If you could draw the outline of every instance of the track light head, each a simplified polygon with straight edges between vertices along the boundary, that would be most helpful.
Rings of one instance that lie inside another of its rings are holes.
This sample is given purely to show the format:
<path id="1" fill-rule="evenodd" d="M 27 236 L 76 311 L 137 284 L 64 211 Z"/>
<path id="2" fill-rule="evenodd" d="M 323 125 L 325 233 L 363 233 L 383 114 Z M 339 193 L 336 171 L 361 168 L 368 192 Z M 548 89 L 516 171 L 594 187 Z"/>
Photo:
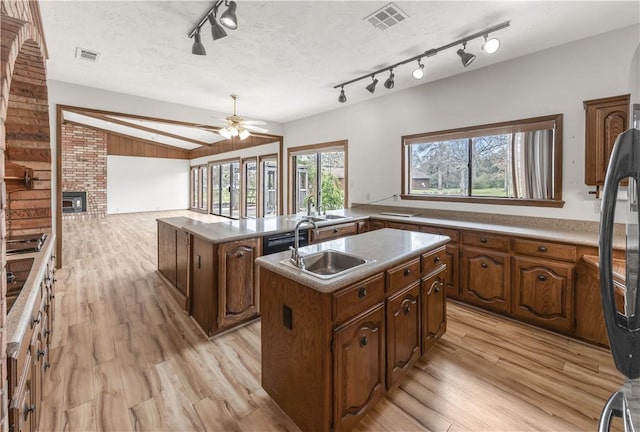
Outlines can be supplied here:
<path id="1" fill-rule="evenodd" d="M 204 46 L 201 42 L 200 31 L 200 29 L 196 29 L 198 30 L 194 33 L 194 42 L 192 48 L 192 54 L 197 55 L 206 55 L 206 51 Z"/>
<path id="2" fill-rule="evenodd" d="M 211 25 L 211 31 L 213 39 L 216 40 L 223 38 L 227 36 L 227 34 L 223 27 L 216 21 L 216 12 L 214 12 L 208 15 L 208 19 Z"/>
<path id="3" fill-rule="evenodd" d="M 378 78 L 377 80 L 373 74 L 372 77 L 372 83 L 370 83 L 367 87 L 366 85 L 366 90 L 373 94 L 375 92 L 375 88 L 378 82 Z"/>
<path id="4" fill-rule="evenodd" d="M 466 53 L 464 50 L 466 49 L 466 41 L 463 45 L 463 48 L 458 50 L 457 53 L 460 57 L 462 63 L 464 67 L 467 67 L 475 60 L 476 56 L 470 53 Z"/>
<path id="5" fill-rule="evenodd" d="M 394 78 L 395 76 L 393 72 L 393 69 L 391 69 L 389 78 L 384 82 L 384 87 L 388 89 L 392 89 L 394 86 Z"/>
<path id="6" fill-rule="evenodd" d="M 417 80 L 419 80 L 423 79 L 424 75 L 424 66 L 421 62 L 421 59 L 418 59 L 418 66 L 412 73 L 413 78 Z"/>
<path id="7" fill-rule="evenodd" d="M 339 103 L 345 103 L 347 100 L 344 90 L 344 87 L 341 87 L 341 92 L 338 99 Z"/>
<path id="8" fill-rule="evenodd" d="M 236 10 L 237 6 L 235 1 L 229 1 L 228 4 L 227 10 L 221 15 L 220 19 L 220 23 L 225 27 L 229 29 L 233 30 L 237 29 L 237 23 Z"/>
<path id="9" fill-rule="evenodd" d="M 488 34 L 487 34 L 483 36 L 485 41 L 482 46 L 482 50 L 489 54 L 492 54 L 498 51 L 500 47 L 500 40 L 494 37 L 489 39 L 488 38 Z"/>

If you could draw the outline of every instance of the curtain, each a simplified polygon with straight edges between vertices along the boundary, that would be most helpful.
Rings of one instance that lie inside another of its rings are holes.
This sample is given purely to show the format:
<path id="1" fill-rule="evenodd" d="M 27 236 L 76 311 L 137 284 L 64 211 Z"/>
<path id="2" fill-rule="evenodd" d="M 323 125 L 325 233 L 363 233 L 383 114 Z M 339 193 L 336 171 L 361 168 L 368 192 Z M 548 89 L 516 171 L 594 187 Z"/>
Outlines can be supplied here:
<path id="1" fill-rule="evenodd" d="M 553 199 L 553 129 L 547 129 L 515 133 L 512 141 L 513 175 L 514 194 L 516 198 L 531 199 Z"/>

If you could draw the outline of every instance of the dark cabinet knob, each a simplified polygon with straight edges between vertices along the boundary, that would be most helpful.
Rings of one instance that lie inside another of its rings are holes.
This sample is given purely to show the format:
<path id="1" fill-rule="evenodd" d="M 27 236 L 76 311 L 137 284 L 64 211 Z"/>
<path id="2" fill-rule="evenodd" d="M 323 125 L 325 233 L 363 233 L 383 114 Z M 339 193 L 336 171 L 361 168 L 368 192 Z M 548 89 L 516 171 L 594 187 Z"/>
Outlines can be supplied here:
<path id="1" fill-rule="evenodd" d="M 548 249 L 544 246 L 540 245 L 538 248 L 538 251 L 541 252 L 546 252 L 547 250 Z"/>
<path id="2" fill-rule="evenodd" d="M 538 278 L 540 281 L 544 281 L 546 280 L 546 276 L 542 274 L 540 274 L 539 273 Z"/>
<path id="3" fill-rule="evenodd" d="M 49 362 L 46 362 L 44 365 L 45 370 L 49 368 L 51 365 Z"/>
<path id="4" fill-rule="evenodd" d="M 438 256 L 437 255 L 434 259 L 434 263 L 436 263 L 440 262 L 440 257 Z"/>
<path id="5" fill-rule="evenodd" d="M 482 262 L 481 265 L 482 268 L 486 268 L 489 266 L 484 262 Z"/>
<path id="6" fill-rule="evenodd" d="M 481 237 L 480 240 L 481 243 L 486 243 L 487 241 L 488 240 L 484 237 Z"/>
<path id="7" fill-rule="evenodd" d="M 239 253 L 238 251 L 237 257 L 239 257 L 239 258 L 244 256 L 245 255 L 244 251 L 240 251 Z"/>
<path id="8" fill-rule="evenodd" d="M 405 307 L 403 311 L 405 315 L 408 315 L 410 313 L 410 309 L 411 310 L 409 305 L 405 306 Z"/>
<path id="9" fill-rule="evenodd" d="M 37 324 L 39 324 L 41 320 L 40 313 L 39 313 L 37 317 L 37 318 L 32 319 L 32 327 L 33 327 Z"/>
<path id="10" fill-rule="evenodd" d="M 37 360 L 41 360 L 39 359 L 45 355 L 45 351 L 39 350 L 37 350 Z"/>
<path id="11" fill-rule="evenodd" d="M 358 296 L 361 300 L 363 298 L 367 295 L 367 291 L 365 287 L 361 287 L 358 292 Z"/>
<path id="12" fill-rule="evenodd" d="M 368 343 L 368 338 L 366 336 L 362 336 L 359 342 L 360 347 L 363 347 L 367 345 Z"/>
<path id="13" fill-rule="evenodd" d="M 31 412 L 33 412 L 35 409 L 35 405 L 26 405 L 24 409 L 24 412 L 23 416 L 25 422 L 28 418 Z"/>
<path id="14" fill-rule="evenodd" d="M 333 231 L 334 235 L 336 233 L 338 233 L 338 229 L 336 228 L 334 228 Z"/>
<path id="15" fill-rule="evenodd" d="M 405 275 L 403 276 L 407 276 L 410 275 L 411 271 L 410 269 L 405 269 L 403 273 Z"/>
<path id="16" fill-rule="evenodd" d="M 440 291 L 440 286 L 436 286 L 435 291 L 435 293 L 439 293 Z"/>

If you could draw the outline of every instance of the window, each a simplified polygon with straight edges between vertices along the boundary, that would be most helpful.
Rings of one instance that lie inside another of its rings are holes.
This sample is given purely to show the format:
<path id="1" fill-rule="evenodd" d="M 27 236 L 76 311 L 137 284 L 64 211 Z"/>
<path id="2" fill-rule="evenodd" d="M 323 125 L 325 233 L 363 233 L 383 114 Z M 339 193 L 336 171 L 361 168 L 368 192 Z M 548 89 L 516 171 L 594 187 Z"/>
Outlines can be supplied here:
<path id="1" fill-rule="evenodd" d="M 260 169 L 262 197 L 262 217 L 275 216 L 279 214 L 278 209 L 278 192 L 279 188 L 278 165 L 278 161 L 277 156 L 269 156 L 261 158 Z"/>
<path id="2" fill-rule="evenodd" d="M 549 116 L 438 132 L 404 136 L 402 154 L 403 162 L 402 199 L 465 201 L 500 204 L 551 206 L 561 207 L 563 203 L 561 196 L 562 142 L 562 115 Z"/>
<path id="3" fill-rule="evenodd" d="M 240 204 L 239 200 L 240 182 L 240 161 L 227 161 L 225 162 L 218 162 L 210 164 L 212 200 L 210 213 L 212 214 L 229 217 L 238 219 L 240 216 Z"/>
<path id="4" fill-rule="evenodd" d="M 196 210 L 208 211 L 208 183 L 207 168 L 205 164 L 201 166 L 193 166 L 190 170 L 190 205 L 191 209 Z"/>
<path id="5" fill-rule="evenodd" d="M 244 200 L 243 201 L 243 216 L 247 218 L 256 218 L 257 216 L 258 205 L 257 188 L 257 163 L 256 159 L 243 159 L 242 163 L 243 167 Z"/>
<path id="6" fill-rule="evenodd" d="M 291 213 L 306 213 L 309 201 L 317 208 L 328 210 L 344 208 L 347 202 L 347 141 L 336 142 L 289 149 L 289 163 L 291 200 Z"/>

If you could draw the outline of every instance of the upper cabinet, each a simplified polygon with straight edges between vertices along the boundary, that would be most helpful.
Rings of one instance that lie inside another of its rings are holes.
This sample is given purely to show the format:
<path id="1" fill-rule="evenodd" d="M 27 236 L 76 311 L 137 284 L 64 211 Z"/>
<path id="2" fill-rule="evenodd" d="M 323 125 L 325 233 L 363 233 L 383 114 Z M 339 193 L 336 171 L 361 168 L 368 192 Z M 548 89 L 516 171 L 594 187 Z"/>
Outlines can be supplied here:
<path id="1" fill-rule="evenodd" d="M 629 127 L 629 111 L 630 95 L 625 95 L 585 101 L 584 105 L 586 116 L 585 147 L 585 185 L 603 186 L 610 155 L 617 136 Z"/>

